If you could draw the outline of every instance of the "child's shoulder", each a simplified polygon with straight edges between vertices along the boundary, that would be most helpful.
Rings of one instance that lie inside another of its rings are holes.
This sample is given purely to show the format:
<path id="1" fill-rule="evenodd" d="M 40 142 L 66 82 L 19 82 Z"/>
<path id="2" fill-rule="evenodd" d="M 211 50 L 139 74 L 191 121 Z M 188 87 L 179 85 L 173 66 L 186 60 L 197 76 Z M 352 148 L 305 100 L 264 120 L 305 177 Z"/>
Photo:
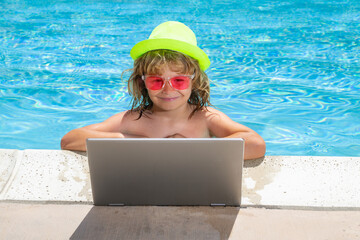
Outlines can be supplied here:
<path id="1" fill-rule="evenodd" d="M 220 118 L 225 115 L 225 114 L 218 110 L 213 107 L 207 107 L 209 106 L 205 107 L 204 107 L 196 112 L 194 115 L 195 116 L 202 118 L 205 120 L 210 120 L 214 118 L 215 117 L 220 117 Z"/>
<path id="2" fill-rule="evenodd" d="M 213 107 L 204 107 L 202 111 L 203 111 L 206 116 L 210 117 L 210 116 L 214 117 L 215 116 L 223 115 L 225 114 Z"/>
<path id="3" fill-rule="evenodd" d="M 117 113 L 109 118 L 109 120 L 117 121 L 121 120 L 125 119 L 123 120 L 138 118 L 139 114 L 138 112 L 129 110 L 128 110 L 121 112 Z"/>
<path id="4" fill-rule="evenodd" d="M 207 107 L 203 109 L 204 116 L 205 118 L 208 123 L 220 122 L 226 120 L 230 118 L 226 115 L 226 114 L 219 110 L 215 108 L 211 107 Z"/>

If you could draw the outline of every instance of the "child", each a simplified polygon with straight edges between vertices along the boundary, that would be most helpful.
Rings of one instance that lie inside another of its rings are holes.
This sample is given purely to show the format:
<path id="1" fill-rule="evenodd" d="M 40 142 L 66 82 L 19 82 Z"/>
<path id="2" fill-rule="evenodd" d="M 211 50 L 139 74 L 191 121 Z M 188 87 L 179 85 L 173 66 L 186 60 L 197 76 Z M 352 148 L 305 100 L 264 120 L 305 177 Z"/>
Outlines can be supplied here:
<path id="1" fill-rule="evenodd" d="M 256 132 L 240 124 L 233 121 L 223 113 L 210 107 L 209 96 L 209 81 L 205 71 L 210 65 L 209 57 L 197 46 L 195 34 L 184 24 L 177 22 L 165 22 L 155 28 L 148 39 L 138 43 L 132 49 L 130 53 L 135 62 L 132 74 L 129 79 L 128 84 L 129 91 L 133 98 L 131 110 L 116 114 L 103 122 L 72 130 L 61 139 L 61 149 L 86 151 L 86 138 L 128 138 L 132 137 L 159 138 L 205 138 L 214 137 L 243 138 L 245 142 L 245 159 L 261 158 L 265 153 L 265 142 Z"/>

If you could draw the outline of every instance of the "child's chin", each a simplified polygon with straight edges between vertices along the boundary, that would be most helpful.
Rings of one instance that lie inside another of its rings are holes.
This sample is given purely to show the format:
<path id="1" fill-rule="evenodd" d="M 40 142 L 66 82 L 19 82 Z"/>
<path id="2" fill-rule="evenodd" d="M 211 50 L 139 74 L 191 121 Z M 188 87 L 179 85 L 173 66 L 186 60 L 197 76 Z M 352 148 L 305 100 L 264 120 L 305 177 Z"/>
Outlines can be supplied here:
<path id="1" fill-rule="evenodd" d="M 168 102 L 161 104 L 157 105 L 155 109 L 159 110 L 160 111 L 170 111 L 175 110 L 181 108 L 182 104 L 180 104 L 173 102 Z"/>

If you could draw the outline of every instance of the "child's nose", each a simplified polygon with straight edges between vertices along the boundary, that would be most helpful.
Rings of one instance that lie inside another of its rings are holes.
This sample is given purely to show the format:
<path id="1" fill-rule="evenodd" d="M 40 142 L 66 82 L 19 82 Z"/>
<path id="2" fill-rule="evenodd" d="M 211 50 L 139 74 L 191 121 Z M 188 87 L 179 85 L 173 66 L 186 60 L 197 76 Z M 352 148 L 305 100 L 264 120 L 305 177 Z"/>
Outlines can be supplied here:
<path id="1" fill-rule="evenodd" d="M 174 90 L 171 85 L 169 81 L 166 81 L 165 85 L 163 89 L 165 91 L 173 91 Z"/>

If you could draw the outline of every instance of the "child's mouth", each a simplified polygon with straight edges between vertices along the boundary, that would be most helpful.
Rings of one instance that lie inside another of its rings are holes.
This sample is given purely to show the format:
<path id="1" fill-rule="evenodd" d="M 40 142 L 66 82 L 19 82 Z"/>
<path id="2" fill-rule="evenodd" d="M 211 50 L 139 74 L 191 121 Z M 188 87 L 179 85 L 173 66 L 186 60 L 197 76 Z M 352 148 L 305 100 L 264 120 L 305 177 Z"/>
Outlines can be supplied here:
<path id="1" fill-rule="evenodd" d="M 166 101 L 173 101 L 177 99 L 179 97 L 159 97 L 161 100 Z"/>

